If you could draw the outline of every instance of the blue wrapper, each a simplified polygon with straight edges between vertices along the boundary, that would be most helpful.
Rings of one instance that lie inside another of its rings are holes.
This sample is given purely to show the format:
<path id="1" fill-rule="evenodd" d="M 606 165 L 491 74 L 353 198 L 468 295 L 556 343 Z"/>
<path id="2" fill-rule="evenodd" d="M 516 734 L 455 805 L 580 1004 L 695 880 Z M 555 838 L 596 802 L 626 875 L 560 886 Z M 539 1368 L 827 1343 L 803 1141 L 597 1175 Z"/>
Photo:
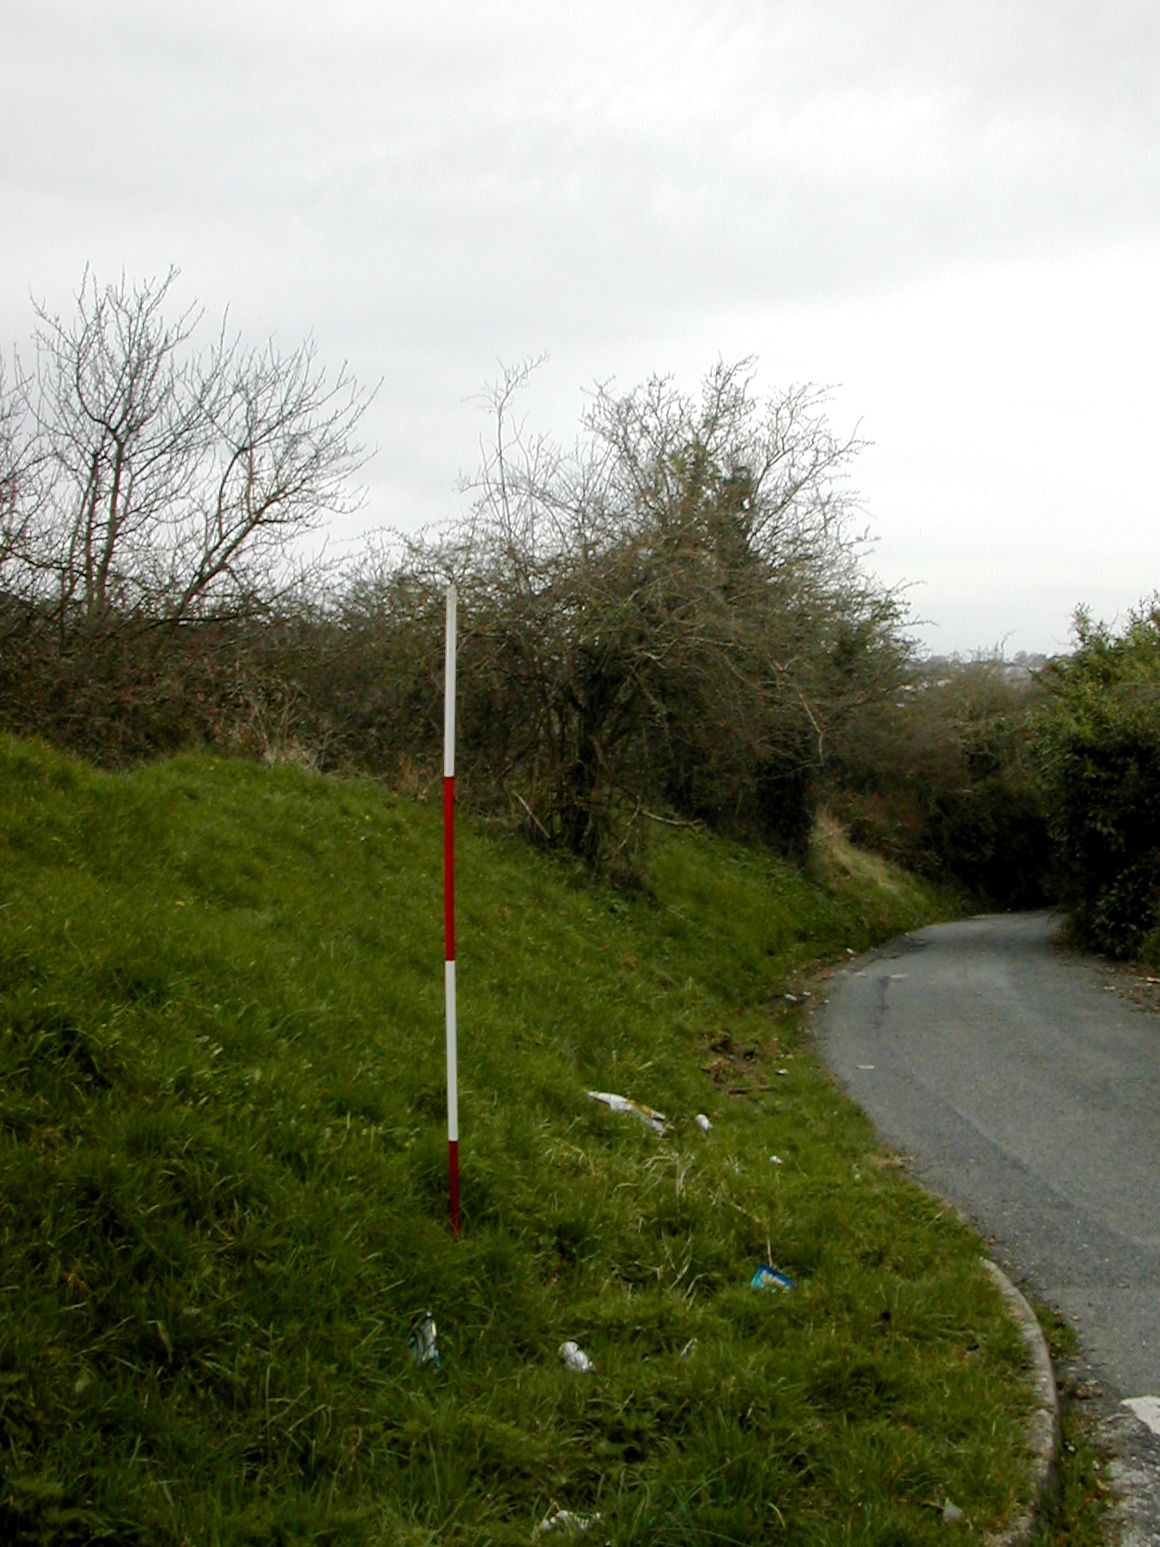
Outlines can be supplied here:
<path id="1" fill-rule="evenodd" d="M 796 1282 L 786 1274 L 762 1262 L 751 1280 L 751 1287 L 762 1290 L 781 1291 L 788 1291 L 796 1288 Z"/>

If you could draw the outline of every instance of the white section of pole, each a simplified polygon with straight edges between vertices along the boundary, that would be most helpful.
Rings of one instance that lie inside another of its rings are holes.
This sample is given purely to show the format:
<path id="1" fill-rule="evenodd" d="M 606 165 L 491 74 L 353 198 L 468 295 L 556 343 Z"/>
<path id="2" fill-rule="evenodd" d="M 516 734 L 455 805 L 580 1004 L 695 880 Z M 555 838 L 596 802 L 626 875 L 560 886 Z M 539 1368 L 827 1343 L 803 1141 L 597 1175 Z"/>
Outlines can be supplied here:
<path id="1" fill-rule="evenodd" d="M 455 777 L 455 715 L 456 691 L 457 604 L 457 588 L 452 584 L 447 587 L 446 602 L 445 689 L 444 716 L 444 778 Z"/>

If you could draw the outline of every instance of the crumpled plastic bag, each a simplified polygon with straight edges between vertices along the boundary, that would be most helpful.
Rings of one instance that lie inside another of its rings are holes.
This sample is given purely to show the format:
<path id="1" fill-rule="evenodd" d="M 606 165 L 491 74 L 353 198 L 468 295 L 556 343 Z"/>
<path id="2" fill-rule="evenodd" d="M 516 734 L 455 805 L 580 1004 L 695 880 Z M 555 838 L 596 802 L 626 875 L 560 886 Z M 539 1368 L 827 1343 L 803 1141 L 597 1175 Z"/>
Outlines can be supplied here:
<path id="1" fill-rule="evenodd" d="M 595 1366 L 581 1347 L 574 1340 L 567 1340 L 561 1344 L 558 1352 L 566 1367 L 576 1373 L 590 1373 L 595 1370 Z"/>

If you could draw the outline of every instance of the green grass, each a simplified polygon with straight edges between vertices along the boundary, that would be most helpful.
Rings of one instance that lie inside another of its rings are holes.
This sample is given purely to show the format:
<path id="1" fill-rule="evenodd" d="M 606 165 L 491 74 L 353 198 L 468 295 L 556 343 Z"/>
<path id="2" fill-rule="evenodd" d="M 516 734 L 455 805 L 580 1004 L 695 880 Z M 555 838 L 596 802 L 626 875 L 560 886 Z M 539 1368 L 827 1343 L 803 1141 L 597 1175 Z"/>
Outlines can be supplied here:
<path id="1" fill-rule="evenodd" d="M 6 1542 L 523 1544 L 557 1507 L 602 1517 L 587 1539 L 621 1544 L 945 1542 L 941 1505 L 950 1497 L 980 1532 L 1008 1519 L 1024 1489 L 1022 1346 L 978 1264 L 978 1240 L 881 1160 L 867 1124 L 816 1068 L 800 1020 L 819 963 L 931 918 L 940 899 L 828 837 L 811 880 L 746 850 L 693 834 L 659 833 L 647 889 L 631 896 L 598 888 L 514 842 L 461 823 L 458 920 L 464 1234 L 457 1244 L 447 1227 L 439 813 L 374 787 L 192 755 L 113 777 L 24 742 L 0 741 L 0 1538 Z M 672 1117 L 664 1138 L 589 1101 L 588 1089 L 618 1091 Z M 441 1367 L 414 1364 L 407 1335 L 428 1308 L 438 1321 Z M 788 1294 L 748 1287 L 762 1260 L 798 1281 Z M 591 1355 L 594 1374 L 570 1374 L 556 1352 L 571 1337 Z"/>
<path id="2" fill-rule="evenodd" d="M 1119 1536 L 1109 1530 L 1109 1509 L 1116 1495 L 1110 1479 L 1111 1456 L 1099 1434 L 1097 1422 L 1086 1408 L 1086 1399 L 1075 1375 L 1079 1345 L 1075 1330 L 1063 1314 L 1040 1303 L 1034 1306 L 1056 1371 L 1060 1397 L 1061 1443 L 1057 1485 L 1039 1518 L 1028 1547 L 1101 1547 Z"/>

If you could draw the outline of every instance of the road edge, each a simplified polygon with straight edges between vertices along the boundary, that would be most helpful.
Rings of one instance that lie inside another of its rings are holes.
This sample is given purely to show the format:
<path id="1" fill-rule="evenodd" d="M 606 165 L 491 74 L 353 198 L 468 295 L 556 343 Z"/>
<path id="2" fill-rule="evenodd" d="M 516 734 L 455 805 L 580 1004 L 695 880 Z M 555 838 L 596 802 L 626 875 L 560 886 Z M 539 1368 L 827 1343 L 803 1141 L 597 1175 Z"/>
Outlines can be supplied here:
<path id="1" fill-rule="evenodd" d="M 988 1547 L 1021 1547 L 1029 1541 L 1037 1525 L 1041 1510 L 1058 1488 L 1060 1451 L 1062 1444 L 1058 1388 L 1046 1340 L 1034 1311 L 1022 1293 L 994 1261 L 984 1258 L 983 1266 L 998 1289 L 1022 1333 L 1030 1358 L 1030 1381 L 1035 1405 L 1027 1423 L 1027 1443 L 1032 1459 L 1032 1499 L 1027 1508 L 1008 1526 L 987 1538 Z"/>

